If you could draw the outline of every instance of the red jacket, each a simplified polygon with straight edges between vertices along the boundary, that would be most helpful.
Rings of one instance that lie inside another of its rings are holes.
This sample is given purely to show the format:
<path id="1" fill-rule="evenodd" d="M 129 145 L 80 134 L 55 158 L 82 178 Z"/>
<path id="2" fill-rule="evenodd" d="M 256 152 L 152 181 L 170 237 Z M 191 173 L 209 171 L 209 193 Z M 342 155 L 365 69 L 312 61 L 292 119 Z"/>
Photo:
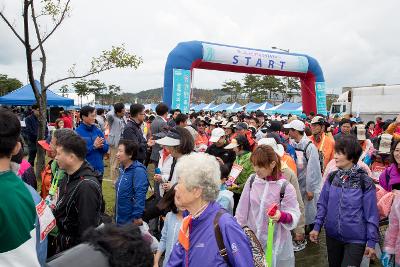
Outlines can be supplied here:
<path id="1" fill-rule="evenodd" d="M 64 115 L 63 114 L 62 119 L 64 123 L 64 128 L 68 128 L 72 129 L 73 127 L 72 119 L 71 117 L 67 115 Z"/>

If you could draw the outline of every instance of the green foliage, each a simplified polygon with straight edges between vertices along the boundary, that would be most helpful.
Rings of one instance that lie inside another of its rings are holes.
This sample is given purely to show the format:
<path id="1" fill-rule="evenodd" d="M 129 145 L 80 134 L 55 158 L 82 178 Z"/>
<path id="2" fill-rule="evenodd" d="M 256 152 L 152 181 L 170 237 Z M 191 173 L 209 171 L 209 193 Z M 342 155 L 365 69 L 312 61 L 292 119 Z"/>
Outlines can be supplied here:
<path id="1" fill-rule="evenodd" d="M 0 96 L 2 96 L 19 88 L 23 85 L 18 79 L 14 78 L 9 78 L 8 75 L 2 74 L 0 74 Z"/>
<path id="2" fill-rule="evenodd" d="M 68 14 L 70 10 L 70 6 L 62 1 L 60 0 L 42 0 L 41 2 L 42 6 L 41 15 L 47 15 L 51 17 L 53 21 L 54 22 L 58 20 L 60 15 L 64 12 Z"/>
<path id="3" fill-rule="evenodd" d="M 87 81 L 83 79 L 79 81 L 77 81 L 72 84 L 75 89 L 75 92 L 78 96 L 83 97 L 81 96 L 86 96 L 90 94 L 89 90 L 88 81 Z"/>
<path id="4" fill-rule="evenodd" d="M 70 92 L 70 91 L 69 87 L 67 86 L 69 85 L 64 84 L 66 85 L 61 86 L 59 90 L 63 97 L 64 96 L 66 96 L 64 95 Z"/>
<path id="5" fill-rule="evenodd" d="M 231 80 L 229 81 L 225 81 L 222 85 L 222 91 L 230 94 L 231 96 L 231 101 L 232 101 L 236 102 L 238 97 L 242 92 L 243 90 L 243 88 L 240 82 L 236 80 Z"/>
<path id="6" fill-rule="evenodd" d="M 117 47 L 113 46 L 111 50 L 104 50 L 100 56 L 96 58 L 92 58 L 91 64 L 90 73 L 98 73 L 115 68 L 125 68 L 129 67 L 135 69 L 137 69 L 140 64 L 143 63 L 143 59 L 135 55 L 127 53 L 124 45 Z"/>

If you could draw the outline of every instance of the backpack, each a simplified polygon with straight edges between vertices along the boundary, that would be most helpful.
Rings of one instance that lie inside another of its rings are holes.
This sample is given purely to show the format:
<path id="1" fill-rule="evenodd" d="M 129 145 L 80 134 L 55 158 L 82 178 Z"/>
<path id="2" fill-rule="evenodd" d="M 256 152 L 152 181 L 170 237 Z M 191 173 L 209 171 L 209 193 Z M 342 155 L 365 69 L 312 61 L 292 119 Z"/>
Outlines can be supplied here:
<path id="1" fill-rule="evenodd" d="M 245 234 L 249 240 L 251 247 L 253 259 L 254 266 L 259 267 L 265 267 L 264 251 L 261 244 L 252 230 L 247 226 L 243 226 L 243 230 Z M 223 258 L 228 265 L 228 266 L 232 266 L 229 261 L 226 248 L 223 241 L 223 237 L 218 223 L 220 218 L 226 211 L 222 208 L 216 215 L 214 219 L 214 230 L 217 243 L 219 249 L 219 253 Z M 285 180 L 281 187 L 280 194 L 280 199 L 279 203 L 281 203 L 284 197 L 285 193 L 286 187 L 289 182 Z M 250 178 L 250 189 L 251 189 L 255 179 L 255 173 Z"/>
<path id="2" fill-rule="evenodd" d="M 324 156 L 323 152 L 318 149 L 317 150 L 318 152 L 320 167 L 322 173 L 324 169 Z M 304 157 L 308 163 L 308 159 L 306 151 L 307 152 L 308 147 L 312 144 L 312 140 L 311 142 L 310 140 L 304 149 L 296 148 L 295 149 L 296 151 L 300 151 L 303 152 L 304 156 Z"/>

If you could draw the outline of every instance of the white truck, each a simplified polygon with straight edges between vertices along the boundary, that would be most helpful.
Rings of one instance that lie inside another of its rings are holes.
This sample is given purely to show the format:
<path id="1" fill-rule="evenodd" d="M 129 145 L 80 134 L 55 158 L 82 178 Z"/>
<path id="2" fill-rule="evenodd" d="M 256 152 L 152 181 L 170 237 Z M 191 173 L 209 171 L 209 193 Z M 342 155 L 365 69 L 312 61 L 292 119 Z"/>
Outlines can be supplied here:
<path id="1" fill-rule="evenodd" d="M 376 116 L 381 116 L 384 120 L 394 118 L 400 114 L 400 84 L 398 85 L 376 85 L 361 87 L 344 87 L 343 89 L 344 93 L 340 95 L 338 99 L 331 105 L 330 113 L 332 117 L 336 115 L 342 116 L 347 114 L 351 114 L 355 117 L 359 116 L 364 121 L 374 120 Z"/>

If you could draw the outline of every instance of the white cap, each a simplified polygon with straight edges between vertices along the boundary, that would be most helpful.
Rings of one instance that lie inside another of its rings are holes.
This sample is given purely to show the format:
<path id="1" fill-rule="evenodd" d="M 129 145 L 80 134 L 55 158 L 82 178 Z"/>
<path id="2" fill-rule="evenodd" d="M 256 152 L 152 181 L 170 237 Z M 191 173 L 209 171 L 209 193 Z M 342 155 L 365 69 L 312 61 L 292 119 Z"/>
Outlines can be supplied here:
<path id="1" fill-rule="evenodd" d="M 156 142 L 156 143 L 160 145 L 173 147 L 176 146 L 180 145 L 180 141 L 179 139 L 175 139 L 168 136 L 165 137 L 154 141 Z"/>
<path id="2" fill-rule="evenodd" d="M 222 136 L 225 136 L 225 131 L 221 128 L 216 128 L 212 130 L 211 136 L 209 140 L 210 142 L 214 143 L 218 141 Z"/>
<path id="3" fill-rule="evenodd" d="M 299 131 L 304 131 L 305 129 L 305 125 L 302 121 L 298 120 L 294 120 L 289 123 L 284 125 L 284 128 L 289 129 L 293 129 Z"/>
<path id="4" fill-rule="evenodd" d="M 224 147 L 226 149 L 232 149 L 239 146 L 236 140 L 237 139 L 232 139 L 231 143 Z"/>
<path id="5" fill-rule="evenodd" d="M 259 140 L 257 144 L 258 144 L 258 146 L 262 145 L 266 145 L 271 147 L 279 157 L 282 157 L 284 154 L 284 148 L 281 144 L 277 144 L 276 140 L 273 138 L 263 138 Z"/>
<path id="6" fill-rule="evenodd" d="M 168 132 L 166 136 L 160 139 L 154 141 L 158 144 L 164 146 L 171 146 L 169 147 L 179 146 L 181 137 L 179 135 L 173 128 L 172 130 Z"/>

